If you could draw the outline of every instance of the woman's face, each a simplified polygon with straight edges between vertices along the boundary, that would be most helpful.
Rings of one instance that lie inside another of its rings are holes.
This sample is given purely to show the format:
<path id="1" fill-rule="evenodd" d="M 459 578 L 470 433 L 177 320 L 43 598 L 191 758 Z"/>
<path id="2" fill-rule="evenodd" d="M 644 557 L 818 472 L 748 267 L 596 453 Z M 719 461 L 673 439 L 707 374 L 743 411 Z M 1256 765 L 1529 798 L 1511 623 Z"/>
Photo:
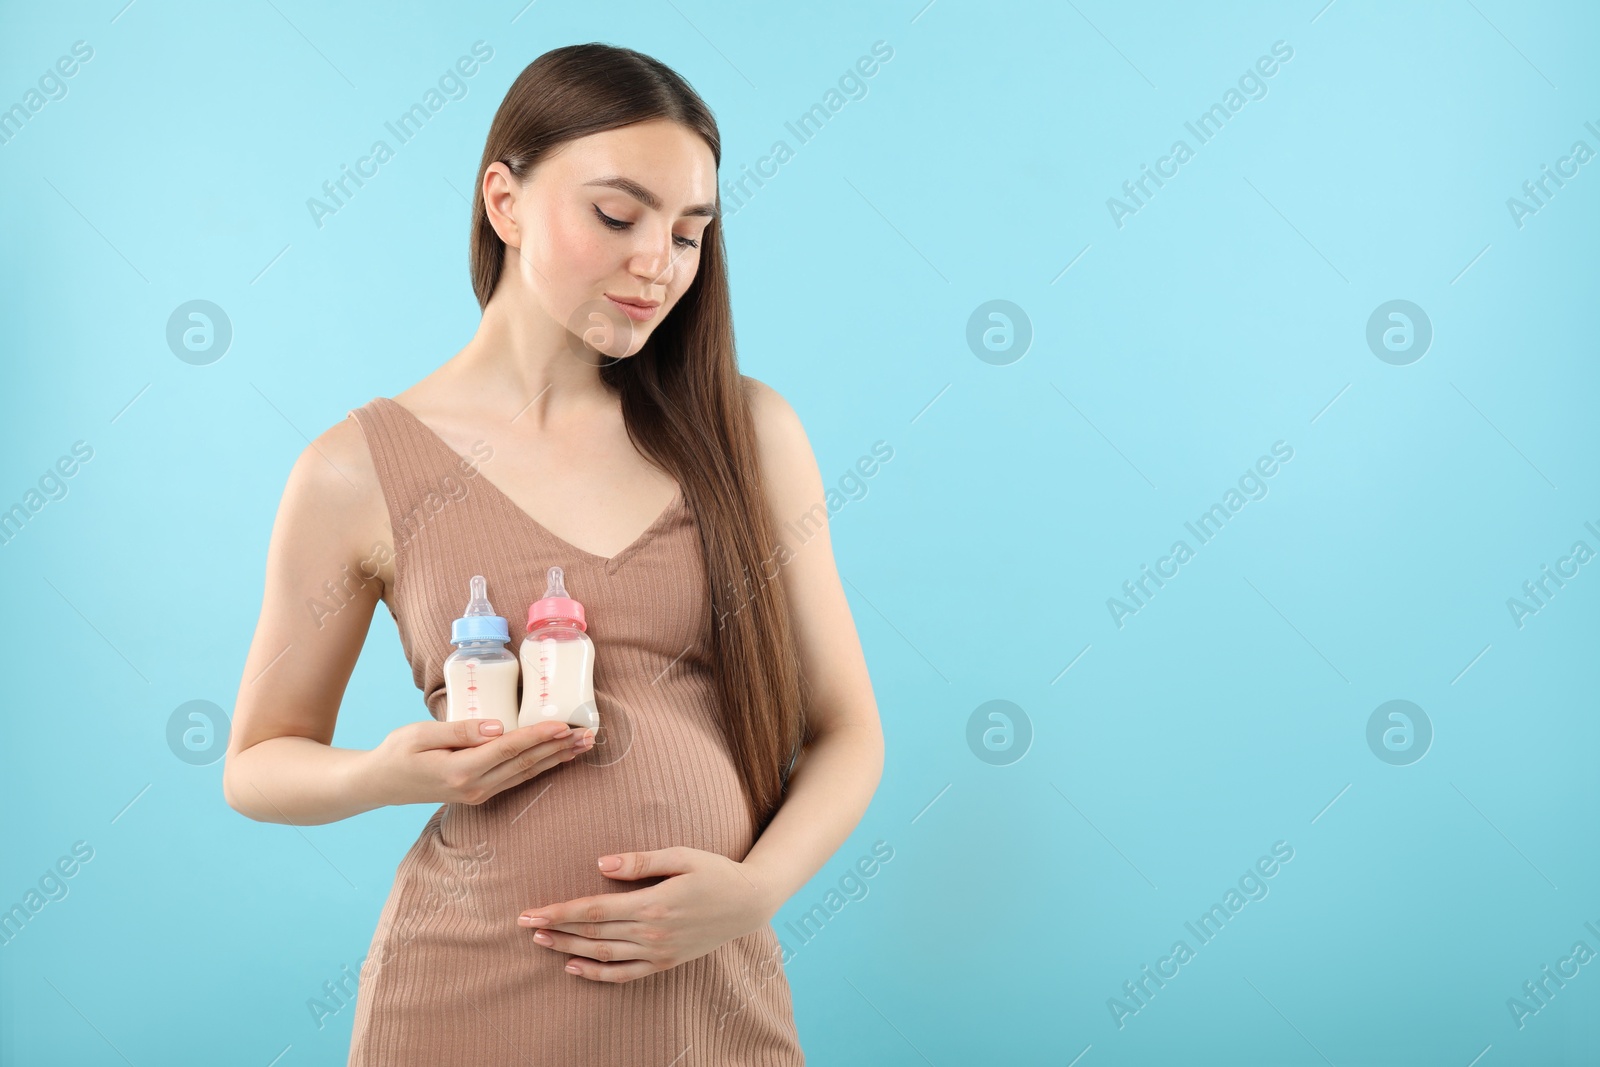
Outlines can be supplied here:
<path id="1" fill-rule="evenodd" d="M 689 128 L 667 120 L 655 120 L 577 138 L 542 160 L 519 191 L 506 170 L 498 206 L 509 212 L 515 224 L 512 238 L 497 225 L 508 246 L 506 268 L 554 321 L 564 324 L 575 353 L 592 356 L 591 348 L 614 358 L 636 353 L 694 280 L 699 266 L 702 240 L 717 208 L 716 167 L 709 145 Z"/>

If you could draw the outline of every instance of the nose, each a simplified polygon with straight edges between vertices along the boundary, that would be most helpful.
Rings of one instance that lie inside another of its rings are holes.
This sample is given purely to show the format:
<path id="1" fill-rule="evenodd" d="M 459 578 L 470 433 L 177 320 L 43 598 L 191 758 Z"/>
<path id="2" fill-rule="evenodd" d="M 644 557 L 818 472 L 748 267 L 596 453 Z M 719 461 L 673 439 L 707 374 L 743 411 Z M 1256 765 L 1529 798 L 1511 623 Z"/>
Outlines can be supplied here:
<path id="1" fill-rule="evenodd" d="M 682 253 L 674 247 L 673 235 L 669 225 L 658 235 L 651 231 L 640 231 L 649 235 L 641 237 L 641 243 L 634 255 L 634 274 L 653 285 L 668 285 L 674 265 Z"/>

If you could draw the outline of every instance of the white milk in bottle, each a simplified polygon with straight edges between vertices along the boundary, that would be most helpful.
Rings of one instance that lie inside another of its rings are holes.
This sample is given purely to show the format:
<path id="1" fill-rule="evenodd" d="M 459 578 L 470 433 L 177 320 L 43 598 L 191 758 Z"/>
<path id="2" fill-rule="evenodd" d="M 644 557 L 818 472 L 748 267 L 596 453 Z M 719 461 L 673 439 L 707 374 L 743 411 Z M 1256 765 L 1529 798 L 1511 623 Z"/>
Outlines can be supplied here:
<path id="1" fill-rule="evenodd" d="M 544 597 L 529 606 L 527 634 L 520 648 L 523 684 L 518 724 L 523 727 L 543 721 L 560 721 L 578 729 L 600 727 L 593 689 L 594 646 L 587 634 L 583 605 L 567 595 L 560 566 L 548 570 L 548 586 Z"/>
<path id="2" fill-rule="evenodd" d="M 509 636 L 506 619 L 495 614 L 487 599 L 484 576 L 474 576 L 470 583 L 471 598 L 464 615 L 452 623 L 451 643 L 459 646 L 445 660 L 443 666 L 446 688 L 446 721 L 480 718 L 496 719 L 502 722 L 507 732 L 518 728 L 518 658 L 504 646 Z"/>

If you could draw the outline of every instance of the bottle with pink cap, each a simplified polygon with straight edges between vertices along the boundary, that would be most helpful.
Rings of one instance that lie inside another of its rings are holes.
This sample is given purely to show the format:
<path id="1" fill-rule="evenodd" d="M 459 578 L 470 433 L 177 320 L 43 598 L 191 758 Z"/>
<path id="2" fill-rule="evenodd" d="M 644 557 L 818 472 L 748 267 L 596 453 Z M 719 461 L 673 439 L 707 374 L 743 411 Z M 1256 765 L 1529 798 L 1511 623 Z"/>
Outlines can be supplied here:
<path id="1" fill-rule="evenodd" d="M 545 721 L 559 721 L 578 729 L 600 727 L 593 689 L 594 646 L 587 634 L 583 605 L 569 596 L 564 584 L 562 567 L 552 565 L 548 572 L 546 593 L 529 607 L 526 636 L 519 651 L 523 687 L 517 725 L 523 727 Z"/>

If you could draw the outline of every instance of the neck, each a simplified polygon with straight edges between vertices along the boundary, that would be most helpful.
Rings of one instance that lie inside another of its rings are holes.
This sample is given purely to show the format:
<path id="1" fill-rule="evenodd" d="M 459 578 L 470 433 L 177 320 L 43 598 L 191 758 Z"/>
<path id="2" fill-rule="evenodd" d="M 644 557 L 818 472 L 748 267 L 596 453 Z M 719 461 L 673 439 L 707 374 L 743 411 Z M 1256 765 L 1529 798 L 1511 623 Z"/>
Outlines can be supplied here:
<path id="1" fill-rule="evenodd" d="M 507 273 L 486 307 L 475 335 L 454 360 L 461 375 L 468 378 L 525 429 L 536 430 L 615 403 L 614 393 L 600 379 L 599 365 L 606 358 L 591 351 L 580 357 L 569 344 L 575 340 L 564 324 L 552 318 L 540 302 L 518 284 L 514 274 Z"/>

